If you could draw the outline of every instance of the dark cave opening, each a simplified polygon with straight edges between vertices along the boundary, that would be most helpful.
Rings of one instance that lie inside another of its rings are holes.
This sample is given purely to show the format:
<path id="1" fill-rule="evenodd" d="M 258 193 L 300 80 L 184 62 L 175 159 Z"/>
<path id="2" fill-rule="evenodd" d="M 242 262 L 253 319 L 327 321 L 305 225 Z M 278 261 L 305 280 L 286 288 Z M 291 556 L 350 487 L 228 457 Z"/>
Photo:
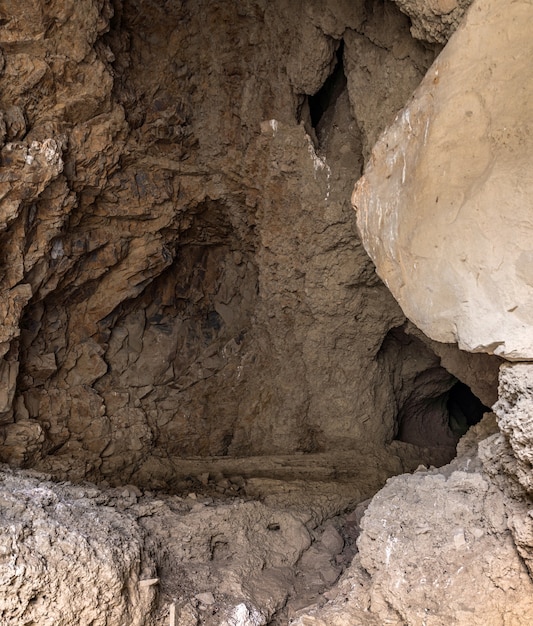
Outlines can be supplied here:
<path id="1" fill-rule="evenodd" d="M 449 417 L 448 421 L 450 429 L 456 437 L 461 437 L 467 432 L 470 427 L 480 422 L 483 417 L 484 413 L 491 411 L 471 390 L 465 383 L 458 380 L 449 391 L 446 406 Z"/>
<path id="2" fill-rule="evenodd" d="M 460 438 L 465 435 L 469 428 L 482 420 L 484 413 L 491 412 L 464 382 L 457 380 L 444 392 L 426 395 L 414 393 L 409 397 L 401 408 L 397 416 L 398 430 L 396 440 L 420 446 L 439 447 L 454 447 Z M 436 382 L 443 383 L 448 373 L 442 368 L 434 368 L 421 374 L 418 379 L 425 379 L 421 387 L 432 386 Z"/>
<path id="3" fill-rule="evenodd" d="M 397 403 L 396 407 L 394 439 L 420 447 L 441 448 L 448 451 L 451 460 L 455 454 L 456 443 L 470 428 L 482 420 L 484 414 L 491 411 L 464 380 L 472 380 L 471 370 L 479 367 L 481 372 L 486 372 L 486 363 L 476 365 L 470 360 L 463 372 L 466 378 L 460 379 L 457 364 L 461 360 L 458 352 L 453 373 L 444 366 L 440 357 L 417 336 L 406 331 L 404 326 L 391 329 L 381 347 L 379 358 L 390 367 L 391 378 Z"/>
<path id="4" fill-rule="evenodd" d="M 336 63 L 332 72 L 317 93 L 308 97 L 308 102 L 311 121 L 311 125 L 316 130 L 324 114 L 335 102 L 346 87 L 347 81 L 344 71 L 343 55 L 344 47 L 344 42 L 341 40 L 336 53 Z"/>

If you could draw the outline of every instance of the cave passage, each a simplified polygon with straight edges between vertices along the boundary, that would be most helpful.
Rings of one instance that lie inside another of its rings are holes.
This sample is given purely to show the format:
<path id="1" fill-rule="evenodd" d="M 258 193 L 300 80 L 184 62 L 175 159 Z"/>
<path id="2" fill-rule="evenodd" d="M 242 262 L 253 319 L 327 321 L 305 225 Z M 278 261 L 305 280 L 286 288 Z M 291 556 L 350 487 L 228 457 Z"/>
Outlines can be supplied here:
<path id="1" fill-rule="evenodd" d="M 446 392 L 427 396 L 413 394 L 400 409 L 397 419 L 398 427 L 397 440 L 423 447 L 455 447 L 456 443 L 468 430 L 472 426 L 480 422 L 484 414 L 491 411 L 471 390 L 465 383 L 457 380 Z M 434 377 L 437 370 L 429 370 L 421 376 L 428 379 L 432 371 Z"/>
<path id="2" fill-rule="evenodd" d="M 311 123 L 314 129 L 317 130 L 320 122 L 324 114 L 336 101 L 346 87 L 347 81 L 344 71 L 343 55 L 344 47 L 344 43 L 341 39 L 336 55 L 337 60 L 334 69 L 317 93 L 308 98 Z"/>
<path id="3" fill-rule="evenodd" d="M 451 431 L 457 437 L 463 436 L 468 430 L 472 426 L 480 422 L 484 414 L 491 411 L 490 407 L 485 406 L 479 398 L 473 394 L 471 390 L 465 383 L 458 381 L 449 392 L 446 405 L 449 417 L 448 423 Z"/>

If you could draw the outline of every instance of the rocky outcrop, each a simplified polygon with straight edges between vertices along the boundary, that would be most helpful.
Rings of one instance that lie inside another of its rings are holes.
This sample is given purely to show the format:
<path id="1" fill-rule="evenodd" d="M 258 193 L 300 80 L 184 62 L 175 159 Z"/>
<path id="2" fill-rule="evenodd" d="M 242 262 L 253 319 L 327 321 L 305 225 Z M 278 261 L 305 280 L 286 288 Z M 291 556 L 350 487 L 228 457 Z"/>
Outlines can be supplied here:
<path id="1" fill-rule="evenodd" d="M 533 400 L 532 396 L 533 384 L 533 367 L 528 363 L 502 365 L 500 372 L 499 398 L 494 408 L 502 434 L 502 438 L 510 448 L 510 456 L 513 460 L 512 465 L 507 465 L 504 472 L 516 479 L 525 490 L 531 494 L 533 490 Z"/>
<path id="2" fill-rule="evenodd" d="M 462 21 L 466 10 L 473 0 L 435 0 L 431 2 L 426 2 L 419 0 L 394 0 L 401 10 L 412 19 L 411 32 L 415 38 L 430 42 L 446 43 Z"/>
<path id="3" fill-rule="evenodd" d="M 366 247 L 380 273 L 408 317 L 433 340 L 458 343 L 465 350 L 498 354 L 513 361 L 533 358 L 531 286 L 528 276 L 528 244 L 531 232 L 529 196 L 532 178 L 527 174 L 532 146 L 529 102 L 533 95 L 526 50 L 532 49 L 528 25 L 532 17 L 530 3 L 507 4 L 494 0 L 477 2 L 418 88 L 411 102 L 377 143 L 370 162 L 352 197 L 358 213 L 358 225 Z M 510 40 L 492 35 L 506 31 Z"/>
<path id="4" fill-rule="evenodd" d="M 111 500 L 92 486 L 78 487 L 54 484 L 46 481 L 46 475 L 14 473 L 3 467 L 0 473 L 0 619 L 2 624 L 12 626 L 28 623 L 51 624 L 62 626 L 77 624 L 81 626 L 114 624 L 124 626 L 142 626 L 154 605 L 155 589 L 142 582 L 153 577 L 155 563 L 144 550 L 144 533 L 132 517 L 109 505 Z"/>
<path id="5" fill-rule="evenodd" d="M 294 623 L 300 626 L 341 626 L 353 624 L 435 625 L 458 624 L 525 625 L 533 619 L 532 581 L 521 554 L 517 553 L 514 525 L 521 521 L 522 538 L 526 537 L 527 510 L 522 501 L 513 498 L 492 481 L 480 462 L 476 439 L 483 439 L 496 428 L 493 416 L 489 416 L 461 442 L 457 458 L 450 465 L 437 470 L 428 471 L 422 468 L 414 474 L 392 478 L 372 500 L 361 522 L 361 535 L 358 541 L 359 554 L 338 584 L 328 593 L 330 600 L 324 607 L 304 610 Z"/>
<path id="6" fill-rule="evenodd" d="M 428 428 L 416 428 L 404 439 L 421 446 L 446 446 L 451 457 L 455 440 L 448 426 L 446 398 L 455 381 L 424 343 L 403 335 L 403 314 L 378 278 L 357 237 L 349 201 L 350 190 L 375 139 L 417 86 L 438 48 L 412 40 L 408 19 L 391 3 L 378 1 L 364 5 L 341 2 L 294 4 L 250 0 L 240 5 L 205 3 L 162 5 L 135 1 L 84 0 L 77 4 L 31 2 L 3 19 L 0 34 L 3 56 L 0 99 L 5 226 L 1 236 L 4 253 L 1 291 L 3 320 L 0 410 L 0 458 L 8 463 L 39 468 L 62 478 L 127 482 L 162 487 L 182 456 L 237 456 L 322 452 L 384 446 L 400 434 L 402 423 L 416 423 L 423 407 L 433 406 Z"/>
<path id="7" fill-rule="evenodd" d="M 494 0 L 481 0 L 472 5 L 465 20 L 434 63 L 409 104 L 381 136 L 352 197 L 363 242 L 383 278 L 412 322 L 434 340 L 429 343 L 451 372 L 467 369 L 472 354 L 458 358 L 443 342 L 455 342 L 472 353 L 488 353 L 478 365 L 483 381 L 494 380 L 497 363 L 488 356 L 495 353 L 509 360 L 531 360 L 530 286 L 523 270 L 528 224 L 527 192 L 531 181 L 522 173 L 528 162 L 528 111 L 518 94 L 529 94 L 532 86 L 526 61 L 520 56 L 530 43 L 527 26 L 532 7 L 527 3 L 509 6 Z M 421 624 L 527 624 L 533 617 L 530 588 L 533 557 L 533 528 L 531 522 L 531 364 L 500 362 L 498 399 L 494 406 L 500 431 L 492 435 L 480 425 L 478 446 L 469 434 L 458 449 L 459 456 L 448 468 L 392 479 L 371 503 L 362 522 L 358 559 L 328 605 L 301 615 L 299 624 L 348 624 L 356 615 L 362 623 Z M 505 33 L 513 42 L 489 44 L 492 32 Z M 507 585 L 498 576 L 509 567 L 517 587 Z M 406 330 L 428 344 L 419 330 L 409 323 Z M 495 387 L 483 390 L 476 384 L 477 393 L 488 400 Z M 364 591 L 356 598 L 352 590 L 357 583 Z M 463 576 L 476 582 L 468 587 Z"/>

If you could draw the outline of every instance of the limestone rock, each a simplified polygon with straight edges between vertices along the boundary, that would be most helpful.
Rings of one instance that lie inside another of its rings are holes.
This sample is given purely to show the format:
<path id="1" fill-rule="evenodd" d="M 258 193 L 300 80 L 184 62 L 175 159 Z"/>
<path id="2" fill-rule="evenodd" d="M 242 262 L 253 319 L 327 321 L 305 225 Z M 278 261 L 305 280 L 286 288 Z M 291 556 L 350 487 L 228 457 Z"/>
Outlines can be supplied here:
<path id="1" fill-rule="evenodd" d="M 499 398 L 493 409 L 498 417 L 498 423 L 500 428 L 511 448 L 515 466 L 513 473 L 526 491 L 533 493 L 533 366 L 526 363 L 504 364 L 500 370 Z"/>
<path id="2" fill-rule="evenodd" d="M 533 137 L 529 103 L 533 95 L 529 59 L 532 48 L 529 25 L 533 16 L 530 2 L 510 4 L 496 0 L 479 0 L 472 5 L 466 18 L 432 66 L 411 101 L 376 144 L 371 161 L 354 191 L 353 202 L 358 214 L 358 226 L 366 248 L 376 264 L 379 275 L 383 278 L 409 318 L 431 338 L 443 342 L 458 342 L 462 350 L 493 353 L 512 360 L 533 359 L 533 315 L 529 249 L 532 228 L 529 198 L 533 184 L 530 167 Z"/>
<path id="3" fill-rule="evenodd" d="M 403 12 L 410 17 L 412 22 L 411 33 L 415 38 L 431 42 L 445 44 L 459 25 L 472 0 L 434 0 L 430 2 L 422 0 L 394 0 Z"/>
<path id="4" fill-rule="evenodd" d="M 448 477 L 420 472 L 407 479 L 391 479 L 386 489 L 374 499 L 363 519 L 359 546 L 362 564 L 372 577 L 371 606 L 382 615 L 387 615 L 387 606 L 392 607 L 391 616 L 400 617 L 399 623 L 420 623 L 431 618 L 435 623 L 446 624 L 526 623 L 533 616 L 532 583 L 526 569 L 516 553 L 512 536 L 506 525 L 504 501 L 500 492 L 478 473 L 454 471 Z M 420 503 L 419 508 L 406 502 L 412 498 Z M 514 589 L 503 579 L 517 581 Z M 382 523 L 386 506 L 386 524 Z M 507 579 L 508 571 L 514 572 Z M 468 584 L 474 579 L 475 585 Z"/>
<path id="5" fill-rule="evenodd" d="M 0 621 L 7 626 L 15 626 L 25 623 L 53 624 L 60 626 L 109 624 L 143 626 L 151 612 L 155 594 L 152 588 L 140 588 L 138 584 L 143 568 L 148 570 L 154 564 L 143 550 L 144 537 L 139 527 L 131 518 L 109 507 L 101 506 L 95 498 L 99 491 L 91 488 L 66 487 L 43 481 L 43 477 L 15 474 L 4 469 L 1 473 L 0 492 L 1 511 L 0 516 Z"/>
<path id="6" fill-rule="evenodd" d="M 347 626 L 351 624 L 417 624 L 498 625 L 509 624 L 523 626 L 533 619 L 533 584 L 524 562 L 516 552 L 516 536 L 522 545 L 521 554 L 531 556 L 532 526 L 524 503 L 515 500 L 493 483 L 483 469 L 477 453 L 477 441 L 490 431 L 491 425 L 484 421 L 466 437 L 457 459 L 441 469 L 394 477 L 372 500 L 363 517 L 361 534 L 358 540 L 359 554 L 337 585 L 329 594 L 332 598 L 325 606 L 304 610 L 294 623 L 300 626 Z"/>

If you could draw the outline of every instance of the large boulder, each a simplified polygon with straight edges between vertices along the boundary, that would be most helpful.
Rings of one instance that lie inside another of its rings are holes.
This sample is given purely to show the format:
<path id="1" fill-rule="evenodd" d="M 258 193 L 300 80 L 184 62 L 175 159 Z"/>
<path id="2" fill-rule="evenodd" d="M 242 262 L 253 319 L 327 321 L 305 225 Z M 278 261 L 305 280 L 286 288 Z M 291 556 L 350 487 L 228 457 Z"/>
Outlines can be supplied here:
<path id="1" fill-rule="evenodd" d="M 533 144 L 531 57 L 533 50 L 531 31 L 533 4 L 524 2 L 510 4 L 499 0 L 479 0 L 472 5 L 465 20 L 427 74 L 410 103 L 377 142 L 363 178 L 357 183 L 352 200 L 358 214 L 358 225 L 365 246 L 382 277 L 408 317 L 431 338 L 443 342 L 456 342 L 467 351 L 494 353 L 511 360 L 533 359 L 533 285 L 531 241 L 533 228 L 532 207 L 533 176 L 531 167 Z"/>

